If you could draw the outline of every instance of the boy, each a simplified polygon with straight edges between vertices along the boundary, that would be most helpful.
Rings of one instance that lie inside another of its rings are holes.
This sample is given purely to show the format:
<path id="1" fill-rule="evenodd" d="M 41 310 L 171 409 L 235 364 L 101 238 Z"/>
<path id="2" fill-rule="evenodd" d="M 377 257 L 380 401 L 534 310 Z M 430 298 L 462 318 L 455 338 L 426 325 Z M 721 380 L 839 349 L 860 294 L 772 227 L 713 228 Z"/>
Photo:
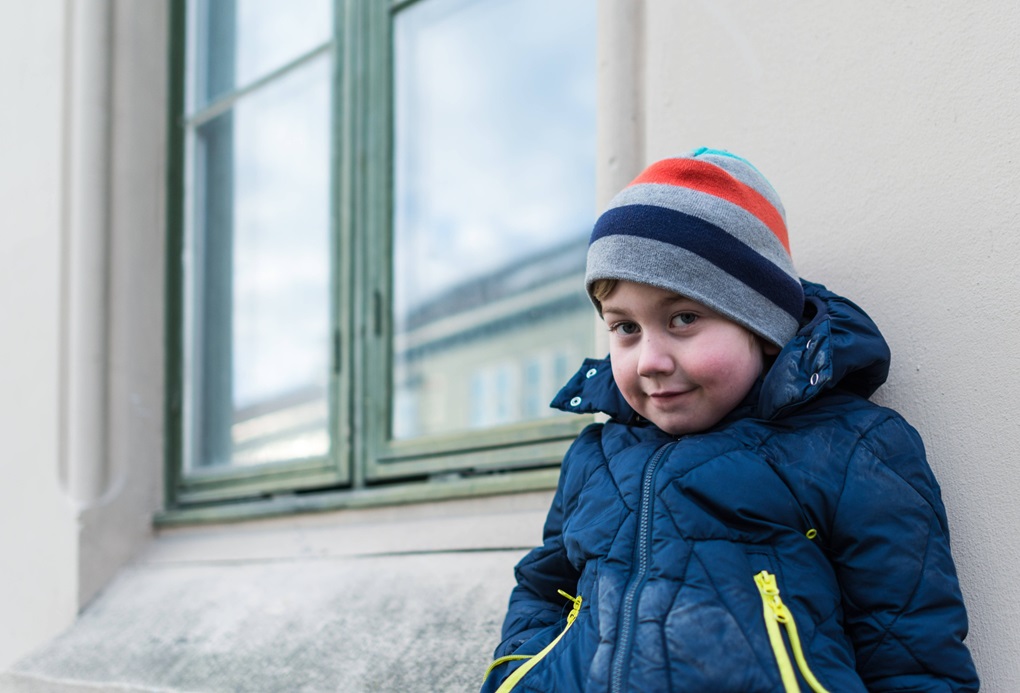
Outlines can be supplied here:
<path id="1" fill-rule="evenodd" d="M 876 326 L 856 305 L 798 277 L 791 261 L 782 204 L 769 183 L 749 162 L 724 151 L 700 149 L 687 156 L 654 163 L 613 200 L 592 230 L 585 284 L 610 333 L 610 358 L 587 361 L 552 404 L 567 411 L 608 413 L 610 422 L 586 427 L 564 458 L 559 485 L 544 528 L 544 543 L 519 562 L 501 644 L 484 683 L 484 691 L 734 691 L 976 691 L 979 683 L 964 640 L 967 622 L 950 551 L 945 511 L 917 433 L 899 415 L 866 399 L 886 380 L 890 353 Z"/>

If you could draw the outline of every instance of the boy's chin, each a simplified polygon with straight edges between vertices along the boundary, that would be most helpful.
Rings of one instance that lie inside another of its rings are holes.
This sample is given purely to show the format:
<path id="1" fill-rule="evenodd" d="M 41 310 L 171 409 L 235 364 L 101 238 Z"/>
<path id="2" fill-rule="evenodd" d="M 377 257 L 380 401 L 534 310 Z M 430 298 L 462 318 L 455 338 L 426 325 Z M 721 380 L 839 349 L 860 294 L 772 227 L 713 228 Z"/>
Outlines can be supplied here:
<path id="1" fill-rule="evenodd" d="M 708 422 L 702 421 L 679 420 L 669 417 L 656 416 L 646 417 L 647 419 L 662 431 L 672 436 L 678 437 L 700 433 L 707 430 L 717 423 L 719 419 Z"/>

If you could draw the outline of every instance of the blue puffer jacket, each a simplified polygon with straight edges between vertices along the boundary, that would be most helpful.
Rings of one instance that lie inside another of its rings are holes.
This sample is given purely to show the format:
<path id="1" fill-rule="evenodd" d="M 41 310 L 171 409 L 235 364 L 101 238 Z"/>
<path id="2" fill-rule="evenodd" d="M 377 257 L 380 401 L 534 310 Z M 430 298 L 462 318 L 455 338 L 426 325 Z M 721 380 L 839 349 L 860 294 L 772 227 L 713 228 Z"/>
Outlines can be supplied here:
<path id="1" fill-rule="evenodd" d="M 569 411 L 608 413 L 611 422 L 587 427 L 563 461 L 560 482 L 544 529 L 544 543 L 521 560 L 496 658 L 538 654 L 564 631 L 573 603 L 558 594 L 558 589 L 581 598 L 575 619 L 556 644 L 519 681 L 513 691 L 709 691 L 713 693 L 810 690 L 810 681 L 833 693 L 860 691 L 977 691 L 978 679 L 964 640 L 968 624 L 951 555 L 945 510 L 917 432 L 897 414 L 866 400 L 886 378 L 890 353 L 876 326 L 856 305 L 806 281 L 807 303 L 802 327 L 741 405 L 710 431 L 677 439 L 638 418 L 614 385 L 609 362 L 589 360 L 553 403 Z M 805 666 L 798 666 L 787 625 L 768 630 L 780 600 L 795 625 Z M 491 669 L 483 690 L 491 691 L 528 659 L 509 658 Z M 764 591 L 755 580 L 764 571 L 776 581 Z M 778 662 L 789 656 L 785 681 Z"/>

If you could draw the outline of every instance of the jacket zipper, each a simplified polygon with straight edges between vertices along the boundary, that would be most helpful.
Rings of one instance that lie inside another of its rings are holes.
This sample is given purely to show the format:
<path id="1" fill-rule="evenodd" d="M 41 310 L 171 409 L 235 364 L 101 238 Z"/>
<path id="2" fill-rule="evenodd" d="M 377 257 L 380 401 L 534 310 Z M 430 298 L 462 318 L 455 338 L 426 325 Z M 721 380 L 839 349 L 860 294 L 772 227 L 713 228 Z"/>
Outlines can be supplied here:
<path id="1" fill-rule="evenodd" d="M 785 626 L 796 663 L 804 679 L 815 693 L 828 693 L 812 673 L 806 661 L 792 613 L 781 599 L 775 575 L 764 570 L 754 576 L 763 602 L 763 610 L 766 627 L 784 688 L 787 693 L 800 692 L 795 672 L 780 629 L 780 624 Z"/>
<path id="2" fill-rule="evenodd" d="M 633 626 L 636 616 L 636 596 L 645 583 L 650 549 L 650 530 L 653 482 L 660 460 L 672 442 L 658 448 L 647 464 L 643 476 L 639 512 L 636 561 L 637 567 L 625 594 L 622 607 L 622 619 L 612 664 L 610 682 L 610 693 L 618 693 L 622 690 L 624 670 L 632 644 L 633 636 Z"/>
<path id="3" fill-rule="evenodd" d="M 510 655 L 498 658 L 490 664 L 485 674 L 486 679 L 493 670 L 500 665 L 509 661 L 520 660 L 528 660 L 506 678 L 495 693 L 509 693 L 524 676 L 529 671 L 543 659 L 558 643 L 566 634 L 578 616 L 583 600 L 580 594 L 576 598 L 562 590 L 557 590 L 560 595 L 573 602 L 573 606 L 567 617 L 567 624 L 555 639 L 536 655 Z"/>

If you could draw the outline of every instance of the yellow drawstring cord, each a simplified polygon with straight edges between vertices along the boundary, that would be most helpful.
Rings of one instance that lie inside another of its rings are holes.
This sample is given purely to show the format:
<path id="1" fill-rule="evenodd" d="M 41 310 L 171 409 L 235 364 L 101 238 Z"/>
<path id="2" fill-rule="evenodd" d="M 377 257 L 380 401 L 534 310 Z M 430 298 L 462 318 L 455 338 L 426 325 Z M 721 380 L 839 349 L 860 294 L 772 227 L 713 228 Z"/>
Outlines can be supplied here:
<path id="1" fill-rule="evenodd" d="M 796 663 L 804 679 L 815 693 L 828 693 L 810 670 L 805 658 L 793 616 L 789 609 L 781 600 L 775 576 L 764 569 L 754 577 L 762 597 L 764 615 L 769 638 L 776 658 L 784 688 L 789 693 L 795 692 L 799 693 L 800 689 L 778 625 L 783 624 L 786 628 Z"/>
<path id="2" fill-rule="evenodd" d="M 577 617 L 581 607 L 582 599 L 580 595 L 575 597 L 562 590 L 557 590 L 560 595 L 573 602 L 573 607 L 567 616 L 567 624 L 557 637 L 542 650 L 534 656 L 526 655 L 510 655 L 498 658 L 489 666 L 486 672 L 486 678 L 497 666 L 508 661 L 525 659 L 529 660 L 517 669 L 501 684 L 495 693 L 507 693 L 513 689 L 526 673 L 551 651 L 567 632 Z"/>

